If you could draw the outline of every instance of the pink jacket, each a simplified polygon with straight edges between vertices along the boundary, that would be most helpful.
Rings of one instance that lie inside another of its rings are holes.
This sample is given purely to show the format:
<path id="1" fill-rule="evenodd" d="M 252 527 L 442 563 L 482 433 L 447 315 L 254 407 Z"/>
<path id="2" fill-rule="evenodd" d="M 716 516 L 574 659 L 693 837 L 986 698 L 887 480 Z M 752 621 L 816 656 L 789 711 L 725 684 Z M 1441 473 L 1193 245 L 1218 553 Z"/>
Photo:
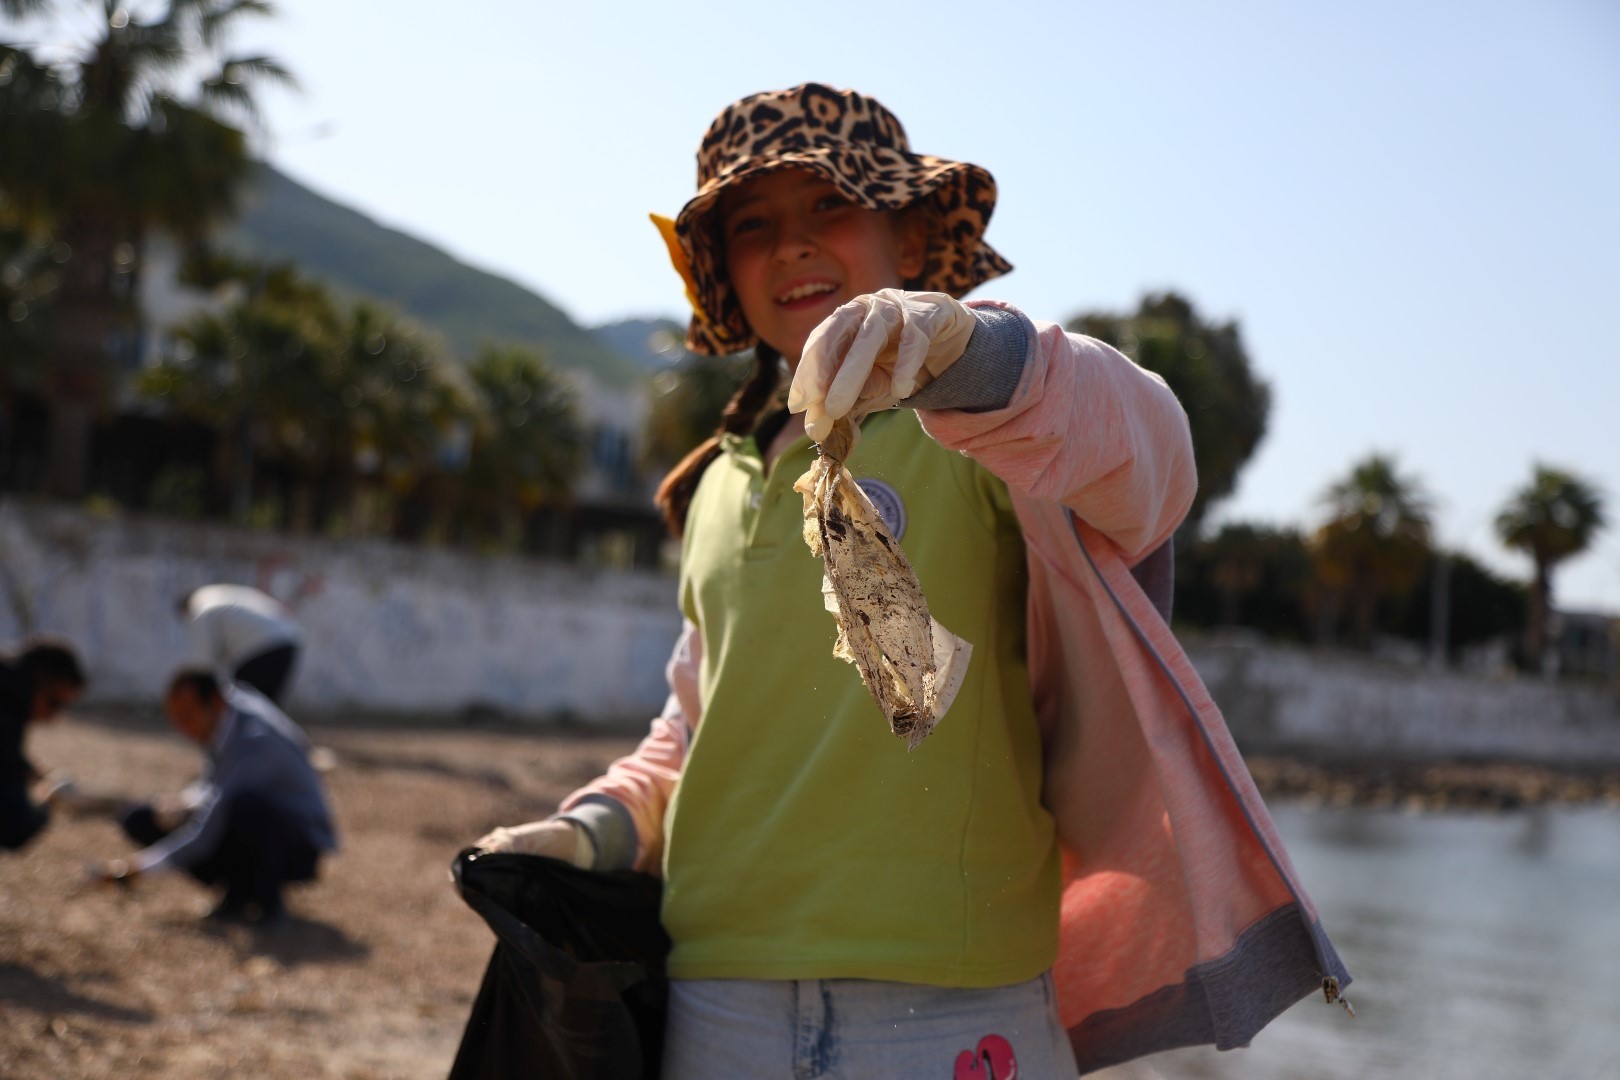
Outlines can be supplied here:
<path id="1" fill-rule="evenodd" d="M 1030 576 L 1028 613 L 1031 687 L 1044 738 L 1045 798 L 1065 854 L 1060 950 L 1054 973 L 1063 1017 L 1083 1072 L 1174 1047 L 1209 1042 L 1222 1049 L 1246 1045 L 1259 1029 L 1303 995 L 1322 988 L 1331 1002 L 1351 979 L 1326 938 L 1214 701 L 1129 568 L 1169 538 L 1191 504 L 1197 482 L 1185 414 L 1163 381 L 1100 342 L 1036 323 L 1020 383 L 1006 408 L 988 412 L 922 411 L 923 428 L 942 446 L 970 454 L 1009 486 L 1024 531 Z M 670 659 L 670 701 L 638 749 L 562 803 L 565 811 L 589 796 L 609 796 L 628 810 L 638 837 L 638 869 L 659 872 L 664 811 L 701 712 L 697 680 L 700 640 L 690 626 Z"/>

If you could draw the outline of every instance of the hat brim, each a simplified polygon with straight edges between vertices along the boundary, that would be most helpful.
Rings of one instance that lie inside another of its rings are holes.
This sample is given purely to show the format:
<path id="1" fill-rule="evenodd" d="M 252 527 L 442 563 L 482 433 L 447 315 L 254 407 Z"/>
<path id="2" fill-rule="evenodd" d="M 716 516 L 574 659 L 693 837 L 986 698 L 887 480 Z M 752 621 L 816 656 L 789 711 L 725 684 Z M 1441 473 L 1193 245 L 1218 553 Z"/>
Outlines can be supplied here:
<path id="1" fill-rule="evenodd" d="M 875 152 L 853 152 L 846 148 L 808 147 L 747 160 L 710 181 L 681 210 L 675 220 L 675 233 L 688 261 L 698 302 L 686 339 L 687 351 L 704 355 L 723 355 L 742 351 L 758 343 L 725 272 L 723 251 L 713 215 L 726 191 L 750 179 L 788 169 L 805 169 L 828 181 L 853 203 L 875 211 L 898 210 L 930 199 L 939 219 L 917 287 L 961 297 L 983 282 L 1012 270 L 1012 265 L 982 239 L 996 203 L 996 184 L 990 172 L 974 164 L 884 148 Z"/>

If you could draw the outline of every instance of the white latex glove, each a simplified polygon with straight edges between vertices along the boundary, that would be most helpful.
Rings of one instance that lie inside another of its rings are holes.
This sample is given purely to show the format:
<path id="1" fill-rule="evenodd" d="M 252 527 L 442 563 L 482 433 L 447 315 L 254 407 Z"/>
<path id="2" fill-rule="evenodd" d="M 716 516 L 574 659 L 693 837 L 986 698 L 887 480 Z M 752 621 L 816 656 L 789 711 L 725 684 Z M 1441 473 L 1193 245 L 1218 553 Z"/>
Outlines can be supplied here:
<path id="1" fill-rule="evenodd" d="M 977 323 L 969 309 L 947 294 L 886 289 L 857 297 L 838 308 L 810 333 L 793 377 L 787 405 L 791 412 L 805 412 L 806 433 L 815 441 L 823 442 L 837 419 L 852 414 L 859 416 L 890 407 L 915 393 L 960 358 Z"/>
<path id="2" fill-rule="evenodd" d="M 34 801 L 42 805 L 49 805 L 70 800 L 77 791 L 76 781 L 71 774 L 63 770 L 54 770 L 36 783 L 33 794 Z"/>
<path id="3" fill-rule="evenodd" d="M 594 848 L 586 832 L 573 822 L 563 819 L 548 819 L 511 827 L 498 827 L 476 841 L 473 846 L 489 853 L 509 852 L 545 856 L 569 862 L 581 869 L 591 869 L 594 862 Z"/>

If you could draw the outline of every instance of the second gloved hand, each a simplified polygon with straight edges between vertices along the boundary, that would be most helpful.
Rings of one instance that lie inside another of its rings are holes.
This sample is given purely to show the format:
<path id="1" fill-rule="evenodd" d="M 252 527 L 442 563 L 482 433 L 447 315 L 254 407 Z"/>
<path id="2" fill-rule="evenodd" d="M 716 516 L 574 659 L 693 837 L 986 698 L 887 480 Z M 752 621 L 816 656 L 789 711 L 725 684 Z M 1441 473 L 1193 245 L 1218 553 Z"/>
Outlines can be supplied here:
<path id="1" fill-rule="evenodd" d="M 589 836 L 574 822 L 564 819 L 548 819 L 511 827 L 498 827 L 475 842 L 474 847 L 490 853 L 509 852 L 545 856 L 569 862 L 581 869 L 591 869 L 595 859 L 594 847 Z"/>
<path id="2" fill-rule="evenodd" d="M 977 323 L 969 309 L 947 294 L 886 289 L 857 297 L 837 309 L 811 332 L 793 377 L 787 405 L 791 412 L 805 412 L 806 433 L 817 442 L 824 441 L 836 420 L 849 414 L 864 415 L 898 404 L 938 376 L 962 355 Z"/>

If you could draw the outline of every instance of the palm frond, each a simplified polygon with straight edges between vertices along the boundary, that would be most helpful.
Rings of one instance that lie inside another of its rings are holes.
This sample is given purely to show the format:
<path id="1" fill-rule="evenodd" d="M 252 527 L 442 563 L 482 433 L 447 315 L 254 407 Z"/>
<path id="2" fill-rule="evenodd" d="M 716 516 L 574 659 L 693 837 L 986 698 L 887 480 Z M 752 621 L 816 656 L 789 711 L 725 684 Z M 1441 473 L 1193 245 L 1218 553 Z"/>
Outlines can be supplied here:
<path id="1" fill-rule="evenodd" d="M 255 93 L 255 84 L 269 81 L 288 86 L 296 86 L 295 80 L 281 64 L 266 55 L 227 59 L 213 76 L 203 81 L 198 88 L 200 103 L 211 111 L 225 114 L 236 113 L 254 123 L 260 122 L 262 115 Z"/>
<path id="2" fill-rule="evenodd" d="M 36 99 L 24 105 L 23 98 L 35 98 L 48 89 L 54 94 L 53 84 L 59 81 L 57 73 L 50 66 L 39 63 L 30 52 L 13 44 L 0 43 L 0 100 L 14 102 L 11 112 L 39 108 L 40 104 Z"/>
<path id="3" fill-rule="evenodd" d="M 1534 468 L 1531 482 L 1514 494 L 1494 521 L 1498 536 L 1506 546 L 1526 552 L 1538 561 L 1559 562 L 1587 549 L 1594 536 L 1607 525 L 1602 494 L 1594 484 L 1568 471 L 1538 464 Z"/>
<path id="4" fill-rule="evenodd" d="M 53 0 L 0 0 L 0 15 L 18 19 L 46 12 L 51 6 Z"/>
<path id="5" fill-rule="evenodd" d="M 132 18 L 120 40 L 120 48 L 137 63 L 167 70 L 177 68 L 187 60 L 189 52 L 183 28 L 173 26 L 166 20 L 140 24 Z"/>
<path id="6" fill-rule="evenodd" d="M 220 74 L 203 82 L 198 89 L 201 104 L 214 113 L 235 111 L 255 122 L 259 121 L 261 114 L 255 97 L 250 88 L 242 83 L 230 81 Z"/>
<path id="7" fill-rule="evenodd" d="M 267 17 L 274 14 L 274 6 L 266 0 L 227 0 L 222 4 L 217 4 L 210 0 L 205 0 L 199 6 L 197 28 L 203 44 L 206 48 L 215 48 L 223 44 L 233 25 L 245 16 Z"/>
<path id="8" fill-rule="evenodd" d="M 274 58 L 263 55 L 228 58 L 221 62 L 219 77 L 228 81 L 245 84 L 254 82 L 271 83 L 289 88 L 297 88 L 297 80 L 287 68 Z"/>

